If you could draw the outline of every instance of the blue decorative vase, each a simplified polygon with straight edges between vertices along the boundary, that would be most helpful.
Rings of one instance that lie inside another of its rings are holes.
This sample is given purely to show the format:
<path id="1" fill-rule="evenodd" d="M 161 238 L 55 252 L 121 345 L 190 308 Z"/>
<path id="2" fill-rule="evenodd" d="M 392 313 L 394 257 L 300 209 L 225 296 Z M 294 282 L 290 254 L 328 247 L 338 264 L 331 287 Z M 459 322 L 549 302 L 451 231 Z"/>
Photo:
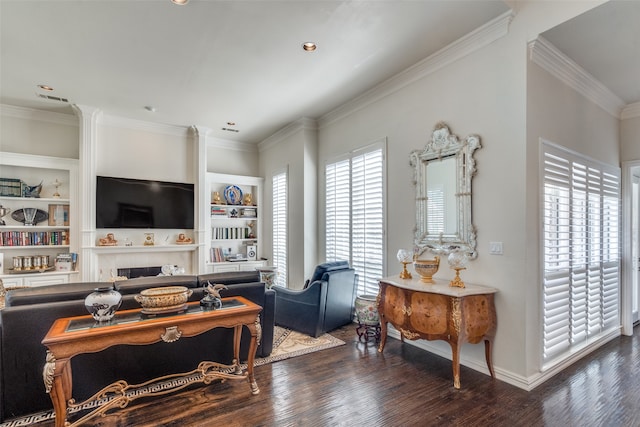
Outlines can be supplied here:
<path id="1" fill-rule="evenodd" d="M 122 295 L 111 287 L 100 287 L 102 288 L 97 288 L 85 298 L 85 306 L 94 319 L 99 322 L 106 322 L 112 319 L 115 315 L 116 310 L 120 307 L 122 300 Z"/>

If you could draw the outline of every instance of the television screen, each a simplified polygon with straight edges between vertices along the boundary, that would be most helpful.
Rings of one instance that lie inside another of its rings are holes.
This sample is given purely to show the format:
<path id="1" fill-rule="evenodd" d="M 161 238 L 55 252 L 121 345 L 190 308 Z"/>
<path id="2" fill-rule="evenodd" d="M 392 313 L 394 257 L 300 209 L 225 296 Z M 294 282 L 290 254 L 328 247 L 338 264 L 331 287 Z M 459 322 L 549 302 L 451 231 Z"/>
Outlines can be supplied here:
<path id="1" fill-rule="evenodd" d="M 168 229 L 194 229 L 194 188 L 193 184 L 98 176 L 96 190 L 96 228 L 145 228 Z"/>

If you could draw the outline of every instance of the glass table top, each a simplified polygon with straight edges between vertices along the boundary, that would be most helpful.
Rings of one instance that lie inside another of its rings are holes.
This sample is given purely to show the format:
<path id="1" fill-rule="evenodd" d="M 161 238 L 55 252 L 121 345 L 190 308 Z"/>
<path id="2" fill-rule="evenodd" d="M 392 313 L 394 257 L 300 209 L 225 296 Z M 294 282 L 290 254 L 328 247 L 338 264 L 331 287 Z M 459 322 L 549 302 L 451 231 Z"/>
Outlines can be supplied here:
<path id="1" fill-rule="evenodd" d="M 224 311 L 233 308 L 245 306 L 246 305 L 233 297 L 228 299 L 224 299 L 222 307 L 216 310 L 206 309 L 197 304 L 190 304 L 183 310 L 170 313 L 144 314 L 139 311 L 116 312 L 114 318 L 106 322 L 99 322 L 91 318 L 76 319 L 72 319 L 67 326 L 66 332 L 78 331 L 117 325 L 122 325 L 131 323 L 142 322 L 148 320 L 174 316 L 179 315 L 193 315 L 204 312 L 217 311 Z"/>

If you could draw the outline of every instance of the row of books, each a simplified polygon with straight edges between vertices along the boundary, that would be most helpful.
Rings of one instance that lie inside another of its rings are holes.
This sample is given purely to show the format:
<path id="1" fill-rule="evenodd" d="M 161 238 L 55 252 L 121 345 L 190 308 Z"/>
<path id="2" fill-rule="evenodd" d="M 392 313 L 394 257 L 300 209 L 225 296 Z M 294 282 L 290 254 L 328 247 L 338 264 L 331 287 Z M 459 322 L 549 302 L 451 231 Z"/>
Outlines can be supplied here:
<path id="1" fill-rule="evenodd" d="M 61 245 L 69 245 L 69 233 L 66 229 L 61 231 L 5 231 L 0 233 L 0 246 L 38 246 Z"/>
<path id="2" fill-rule="evenodd" d="M 211 262 L 224 262 L 226 259 L 226 255 L 223 249 L 219 247 L 212 247 L 210 250 L 210 258 Z"/>
<path id="3" fill-rule="evenodd" d="M 212 239 L 244 239 L 249 238 L 250 229 L 247 227 L 212 227 Z"/>

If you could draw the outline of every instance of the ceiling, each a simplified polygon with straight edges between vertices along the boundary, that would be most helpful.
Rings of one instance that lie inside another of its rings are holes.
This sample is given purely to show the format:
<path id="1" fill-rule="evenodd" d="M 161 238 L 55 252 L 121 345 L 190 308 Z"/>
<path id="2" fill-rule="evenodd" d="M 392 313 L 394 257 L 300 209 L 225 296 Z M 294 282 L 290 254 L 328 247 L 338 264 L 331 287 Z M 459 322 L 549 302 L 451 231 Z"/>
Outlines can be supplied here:
<path id="1" fill-rule="evenodd" d="M 139 1 L 87 0 L 0 0 L 0 103 L 70 113 L 69 104 L 37 97 L 42 94 L 68 99 L 69 103 L 98 107 L 107 114 L 178 126 L 200 125 L 210 128 L 213 137 L 256 144 L 301 117 L 318 118 L 509 10 L 503 0 L 437 1 L 322 1 L 304 0 L 218 1 L 190 0 L 186 6 L 176 6 L 168 0 Z M 546 38 L 629 103 L 640 101 L 638 78 L 640 74 L 640 38 L 634 24 L 640 21 L 640 1 L 616 1 L 605 4 L 544 34 Z M 317 43 L 317 51 L 305 52 L 301 45 L 309 40 Z M 40 83 L 55 88 L 51 93 L 37 88 Z M 153 107 L 155 112 L 147 111 L 144 106 Z"/>
<path id="2" fill-rule="evenodd" d="M 543 37 L 594 77 L 627 104 L 640 103 L 640 0 L 614 0 L 592 9 L 542 34 Z"/>

